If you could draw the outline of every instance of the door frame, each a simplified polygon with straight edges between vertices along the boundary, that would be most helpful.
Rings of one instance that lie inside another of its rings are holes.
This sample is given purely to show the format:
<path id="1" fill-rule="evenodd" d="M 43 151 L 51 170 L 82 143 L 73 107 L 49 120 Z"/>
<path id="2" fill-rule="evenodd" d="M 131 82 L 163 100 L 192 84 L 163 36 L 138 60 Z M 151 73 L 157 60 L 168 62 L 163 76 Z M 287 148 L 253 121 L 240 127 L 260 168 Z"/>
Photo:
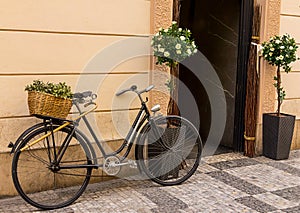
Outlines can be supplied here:
<path id="1" fill-rule="evenodd" d="M 239 33 L 238 50 L 237 73 L 236 86 L 235 109 L 234 124 L 233 147 L 234 151 L 243 152 L 244 150 L 244 118 L 246 97 L 247 75 L 248 60 L 249 54 L 249 49 L 251 44 L 252 30 L 252 23 L 254 0 L 241 0 L 240 21 Z"/>

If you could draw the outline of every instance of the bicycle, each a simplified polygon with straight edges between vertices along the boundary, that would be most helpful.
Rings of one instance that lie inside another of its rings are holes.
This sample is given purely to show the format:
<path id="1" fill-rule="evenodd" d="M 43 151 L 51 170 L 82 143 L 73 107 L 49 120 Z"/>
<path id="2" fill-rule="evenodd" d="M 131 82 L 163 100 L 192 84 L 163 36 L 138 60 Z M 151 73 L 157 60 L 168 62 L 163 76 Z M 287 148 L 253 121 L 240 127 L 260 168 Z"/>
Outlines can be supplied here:
<path id="1" fill-rule="evenodd" d="M 162 185 L 173 185 L 180 184 L 192 176 L 199 164 L 202 150 L 202 142 L 197 130 L 189 121 L 182 117 L 170 115 L 169 116 L 157 115 L 161 107 L 157 104 L 149 111 L 147 107 L 148 97 L 144 101 L 141 94 L 148 92 L 155 87 L 152 85 L 139 92 L 134 84 L 128 89 L 121 90 L 115 95 L 119 96 L 127 92 L 135 92 L 138 96 L 141 103 L 140 109 L 122 145 L 116 150 L 110 153 L 106 152 L 101 141 L 99 141 L 86 116 L 97 108 L 97 104 L 93 101 L 97 96 L 91 92 L 74 93 L 73 104 L 79 112 L 79 116 L 71 121 L 36 115 L 36 117 L 43 119 L 43 122 L 37 124 L 22 133 L 15 144 L 9 144 L 14 154 L 12 162 L 12 176 L 15 187 L 22 198 L 31 205 L 41 209 L 53 209 L 65 207 L 74 202 L 83 193 L 92 177 L 92 170 L 100 168 L 109 175 L 117 175 L 123 165 L 137 165 L 141 174 L 145 174 L 153 181 Z M 87 136 L 77 128 L 81 120 L 83 120 L 97 146 L 93 147 Z M 131 149 L 135 144 L 135 161 L 127 159 Z M 100 163 L 95 148 L 101 151 L 103 163 Z M 121 151 L 126 152 L 121 155 Z"/>

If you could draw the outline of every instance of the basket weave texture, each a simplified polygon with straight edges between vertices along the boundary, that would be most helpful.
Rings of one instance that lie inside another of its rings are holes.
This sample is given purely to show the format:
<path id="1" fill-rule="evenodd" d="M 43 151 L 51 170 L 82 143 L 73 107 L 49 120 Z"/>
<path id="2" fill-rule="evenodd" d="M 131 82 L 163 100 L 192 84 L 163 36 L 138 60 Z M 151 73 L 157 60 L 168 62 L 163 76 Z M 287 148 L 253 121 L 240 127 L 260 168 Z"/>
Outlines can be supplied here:
<path id="1" fill-rule="evenodd" d="M 64 119 L 66 118 L 72 106 L 72 100 L 70 99 L 66 99 L 53 96 L 53 95 L 35 91 L 29 91 L 28 94 L 28 101 L 29 113 L 32 115 L 42 115 L 47 116 Z"/>

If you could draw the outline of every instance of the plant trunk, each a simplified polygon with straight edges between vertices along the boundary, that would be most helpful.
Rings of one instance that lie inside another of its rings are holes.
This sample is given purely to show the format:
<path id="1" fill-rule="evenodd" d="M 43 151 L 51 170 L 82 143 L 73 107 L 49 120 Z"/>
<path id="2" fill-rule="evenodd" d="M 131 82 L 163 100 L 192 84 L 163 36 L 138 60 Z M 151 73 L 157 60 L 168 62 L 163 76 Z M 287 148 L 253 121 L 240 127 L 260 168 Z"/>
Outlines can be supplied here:
<path id="1" fill-rule="evenodd" d="M 280 110 L 282 101 L 281 100 L 281 94 L 280 96 L 281 90 L 281 79 L 280 66 L 278 66 L 277 69 L 277 105 L 278 103 L 277 110 L 277 115 L 280 116 Z"/>
<path id="2" fill-rule="evenodd" d="M 180 0 L 173 0 L 173 21 L 176 21 L 178 24 L 179 27 L 180 17 L 180 9 L 181 5 Z"/>
<path id="3" fill-rule="evenodd" d="M 179 76 L 179 64 L 174 65 L 174 63 L 170 68 L 170 80 L 171 84 L 170 99 L 168 104 L 167 113 L 169 115 L 180 115 L 179 109 L 177 104 L 178 102 L 178 96 Z M 173 20 L 177 22 L 179 26 L 180 18 L 180 0 L 173 0 Z"/>
<path id="4" fill-rule="evenodd" d="M 167 113 L 169 115 L 180 115 L 180 113 L 177 103 L 178 105 L 178 97 L 179 71 L 179 64 L 171 66 L 170 70 L 171 78 L 170 83 L 171 81 L 170 99 L 168 104 Z"/>

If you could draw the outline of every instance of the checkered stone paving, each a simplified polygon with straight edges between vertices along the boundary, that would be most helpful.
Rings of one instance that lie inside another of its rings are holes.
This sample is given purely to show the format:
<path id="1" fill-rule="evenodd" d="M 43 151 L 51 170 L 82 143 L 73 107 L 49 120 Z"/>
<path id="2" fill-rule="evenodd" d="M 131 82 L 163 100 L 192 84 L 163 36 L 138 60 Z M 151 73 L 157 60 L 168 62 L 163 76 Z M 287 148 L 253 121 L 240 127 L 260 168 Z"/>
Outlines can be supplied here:
<path id="1" fill-rule="evenodd" d="M 92 212 L 139 212 L 143 213 L 170 212 L 189 212 L 228 213 L 245 212 L 249 213 L 266 212 L 274 213 L 295 212 L 300 213 L 300 150 L 296 151 L 292 151 L 288 160 L 275 161 L 264 157 L 248 158 L 238 153 L 231 153 L 205 157 L 203 158 L 199 167 L 195 174 L 187 181 L 183 184 L 175 186 L 165 187 L 156 184 L 148 180 L 133 180 L 115 179 L 99 183 L 90 184 L 83 195 L 73 204 L 65 208 L 49 211 L 41 211 L 29 205 L 18 196 L 9 198 L 0 199 L 0 213 L 13 212 L 67 212 L 71 213 Z"/>

